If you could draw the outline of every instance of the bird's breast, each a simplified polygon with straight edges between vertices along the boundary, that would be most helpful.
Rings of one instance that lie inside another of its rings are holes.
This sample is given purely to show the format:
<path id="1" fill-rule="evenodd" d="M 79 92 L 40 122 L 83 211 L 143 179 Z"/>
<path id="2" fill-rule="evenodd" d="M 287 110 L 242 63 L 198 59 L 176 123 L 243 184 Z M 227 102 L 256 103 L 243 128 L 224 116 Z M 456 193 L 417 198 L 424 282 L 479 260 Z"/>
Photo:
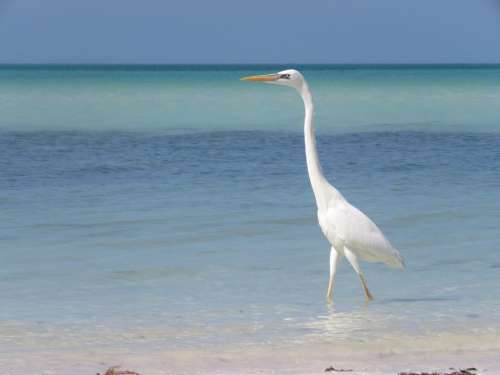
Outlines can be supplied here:
<path id="1" fill-rule="evenodd" d="M 322 210 L 318 210 L 317 217 L 318 215 L 318 222 L 321 229 L 324 235 L 330 243 L 330 244 L 336 248 L 344 246 L 341 244 L 342 240 L 338 237 L 335 225 L 328 220 L 327 211 Z"/>

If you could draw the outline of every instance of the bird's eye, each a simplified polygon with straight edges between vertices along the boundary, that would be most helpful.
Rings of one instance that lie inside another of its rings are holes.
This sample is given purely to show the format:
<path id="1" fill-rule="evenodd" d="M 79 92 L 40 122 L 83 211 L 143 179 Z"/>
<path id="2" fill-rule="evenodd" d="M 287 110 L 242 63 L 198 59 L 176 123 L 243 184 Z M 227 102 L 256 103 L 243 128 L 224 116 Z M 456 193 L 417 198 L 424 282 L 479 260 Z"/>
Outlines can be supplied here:
<path id="1" fill-rule="evenodd" d="M 282 74 L 281 76 L 280 74 L 280 79 L 290 79 L 290 74 Z"/>

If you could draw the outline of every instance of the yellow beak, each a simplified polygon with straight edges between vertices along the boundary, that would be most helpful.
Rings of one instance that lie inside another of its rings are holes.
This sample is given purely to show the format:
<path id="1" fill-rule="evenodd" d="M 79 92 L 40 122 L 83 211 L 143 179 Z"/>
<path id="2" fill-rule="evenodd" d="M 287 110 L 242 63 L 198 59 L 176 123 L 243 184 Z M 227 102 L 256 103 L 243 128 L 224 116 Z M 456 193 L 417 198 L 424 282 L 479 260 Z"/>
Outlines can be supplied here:
<path id="1" fill-rule="evenodd" d="M 269 74 L 265 75 L 259 75 L 243 77 L 242 76 L 241 80 L 246 81 L 265 81 L 263 82 L 270 81 L 275 81 L 279 79 L 279 74 Z"/>

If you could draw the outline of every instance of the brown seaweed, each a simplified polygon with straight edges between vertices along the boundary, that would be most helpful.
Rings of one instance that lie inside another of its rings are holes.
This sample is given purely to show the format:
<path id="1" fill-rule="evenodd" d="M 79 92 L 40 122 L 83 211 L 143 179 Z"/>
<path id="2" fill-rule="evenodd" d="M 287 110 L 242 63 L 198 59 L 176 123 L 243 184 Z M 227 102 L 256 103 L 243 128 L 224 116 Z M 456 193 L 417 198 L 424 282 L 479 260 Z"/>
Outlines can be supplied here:
<path id="1" fill-rule="evenodd" d="M 117 370 L 121 367 L 119 366 L 111 366 L 113 367 L 109 367 L 104 374 L 105 375 L 140 375 L 140 374 L 134 371 L 126 370 Z M 95 374 L 98 375 L 102 375 L 99 373 Z"/>
<path id="2" fill-rule="evenodd" d="M 478 375 L 475 373 L 477 369 L 473 367 L 470 368 L 457 370 L 453 368 L 449 369 L 453 371 L 451 372 L 418 372 L 420 373 L 412 372 L 401 372 L 397 375 Z"/>
<path id="3" fill-rule="evenodd" d="M 331 366 L 327 368 L 323 371 L 328 372 L 351 372 L 354 370 L 350 369 L 336 369 L 335 367 Z"/>

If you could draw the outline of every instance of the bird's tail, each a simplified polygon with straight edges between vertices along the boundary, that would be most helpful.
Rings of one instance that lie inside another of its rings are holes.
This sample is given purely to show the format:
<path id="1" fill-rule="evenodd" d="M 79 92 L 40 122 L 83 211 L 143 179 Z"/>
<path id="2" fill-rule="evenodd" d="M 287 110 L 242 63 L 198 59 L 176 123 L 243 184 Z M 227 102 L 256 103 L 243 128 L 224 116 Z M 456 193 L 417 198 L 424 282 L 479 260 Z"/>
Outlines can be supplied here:
<path id="1" fill-rule="evenodd" d="M 405 269 L 405 263 L 404 259 L 397 250 L 394 250 L 394 256 L 386 263 L 391 267 L 401 269 Z"/>

